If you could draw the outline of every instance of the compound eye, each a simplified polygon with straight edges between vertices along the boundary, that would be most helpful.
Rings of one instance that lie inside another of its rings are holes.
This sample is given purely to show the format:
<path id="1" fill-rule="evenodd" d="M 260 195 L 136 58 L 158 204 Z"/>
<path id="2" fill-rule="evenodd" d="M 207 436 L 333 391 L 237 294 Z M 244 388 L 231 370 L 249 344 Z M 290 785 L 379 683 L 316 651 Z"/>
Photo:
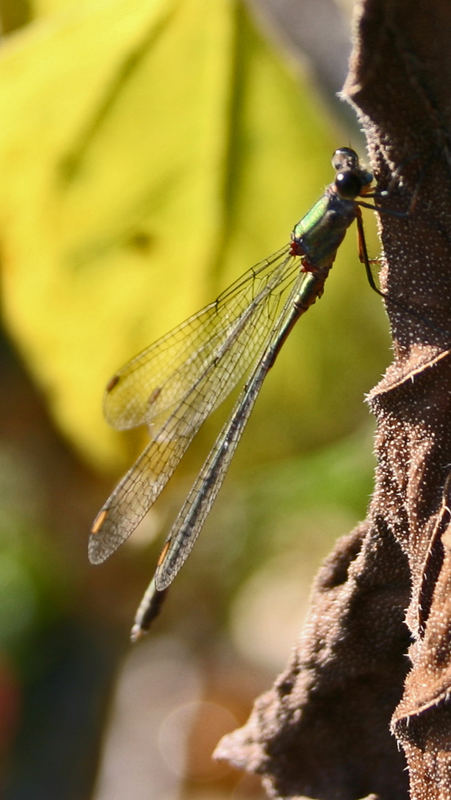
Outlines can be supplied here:
<path id="1" fill-rule="evenodd" d="M 335 185 L 341 197 L 348 199 L 353 199 L 360 194 L 362 187 L 362 183 L 358 176 L 351 172 L 338 172 L 335 179 Z"/>

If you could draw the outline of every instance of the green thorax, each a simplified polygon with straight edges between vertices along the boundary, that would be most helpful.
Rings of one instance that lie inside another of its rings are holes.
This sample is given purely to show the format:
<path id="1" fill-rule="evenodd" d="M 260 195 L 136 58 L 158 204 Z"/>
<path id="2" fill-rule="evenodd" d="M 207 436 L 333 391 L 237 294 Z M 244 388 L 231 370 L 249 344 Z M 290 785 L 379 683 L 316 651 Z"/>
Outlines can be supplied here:
<path id="1" fill-rule="evenodd" d="M 306 265 L 316 269 L 331 266 L 335 258 L 336 252 L 343 239 L 347 229 L 356 217 L 356 206 L 354 201 L 342 198 L 334 189 L 332 185 L 327 188 L 324 194 L 295 226 L 292 233 L 292 253 L 306 256 Z"/>

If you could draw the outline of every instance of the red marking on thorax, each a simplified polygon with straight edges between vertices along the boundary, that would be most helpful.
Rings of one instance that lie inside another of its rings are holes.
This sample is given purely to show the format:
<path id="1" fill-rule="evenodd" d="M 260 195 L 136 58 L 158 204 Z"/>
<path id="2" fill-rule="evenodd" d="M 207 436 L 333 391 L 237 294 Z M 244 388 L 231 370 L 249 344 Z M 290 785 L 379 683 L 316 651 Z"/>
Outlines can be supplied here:
<path id="1" fill-rule="evenodd" d="M 295 239 L 291 239 L 290 250 L 290 255 L 295 256 L 300 256 L 304 255 L 304 252 L 301 245 L 299 241 Z"/>
<path id="2" fill-rule="evenodd" d="M 292 239 L 290 246 L 290 255 L 300 257 L 302 266 L 301 269 L 302 272 L 315 272 L 316 268 L 311 264 L 309 262 L 308 257 L 302 247 L 301 243 L 297 239 Z"/>

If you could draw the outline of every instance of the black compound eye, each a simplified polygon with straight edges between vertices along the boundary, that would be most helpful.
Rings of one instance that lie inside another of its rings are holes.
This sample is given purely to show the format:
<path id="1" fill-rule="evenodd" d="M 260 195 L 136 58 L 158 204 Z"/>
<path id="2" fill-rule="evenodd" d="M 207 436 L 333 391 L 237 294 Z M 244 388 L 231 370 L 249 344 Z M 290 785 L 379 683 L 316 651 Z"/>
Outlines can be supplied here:
<path id="1" fill-rule="evenodd" d="M 351 172 L 339 172 L 336 176 L 335 181 L 335 185 L 341 197 L 348 199 L 353 199 L 359 195 L 362 189 L 362 182 L 358 176 Z"/>

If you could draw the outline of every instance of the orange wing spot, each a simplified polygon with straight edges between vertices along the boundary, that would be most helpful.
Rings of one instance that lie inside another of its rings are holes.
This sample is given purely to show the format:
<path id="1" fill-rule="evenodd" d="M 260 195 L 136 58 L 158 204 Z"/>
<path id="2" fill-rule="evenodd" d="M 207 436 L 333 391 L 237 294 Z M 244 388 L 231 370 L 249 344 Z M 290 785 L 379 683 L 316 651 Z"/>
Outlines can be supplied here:
<path id="1" fill-rule="evenodd" d="M 166 542 L 162 550 L 158 559 L 157 566 L 157 568 L 161 566 L 165 560 L 165 559 L 170 545 L 170 541 Z"/>
<path id="2" fill-rule="evenodd" d="M 116 374 L 111 378 L 106 387 L 106 392 L 111 392 L 113 388 L 117 385 L 120 379 L 120 376 Z"/>
<path id="3" fill-rule="evenodd" d="M 102 509 L 97 515 L 93 523 L 91 530 L 91 534 L 97 534 L 103 525 L 108 514 L 108 509 Z"/>

